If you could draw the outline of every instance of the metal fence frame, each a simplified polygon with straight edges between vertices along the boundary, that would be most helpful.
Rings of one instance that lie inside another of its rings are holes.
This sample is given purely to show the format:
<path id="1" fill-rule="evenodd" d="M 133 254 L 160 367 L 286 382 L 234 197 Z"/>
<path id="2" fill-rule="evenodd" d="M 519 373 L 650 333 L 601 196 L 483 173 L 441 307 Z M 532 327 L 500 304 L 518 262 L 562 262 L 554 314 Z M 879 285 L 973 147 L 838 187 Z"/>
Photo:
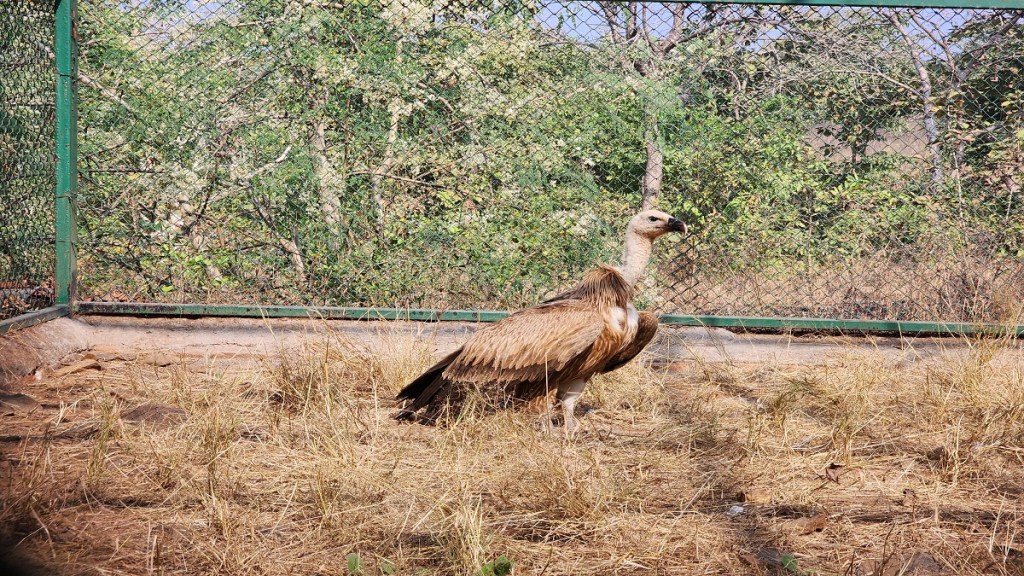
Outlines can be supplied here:
<path id="1" fill-rule="evenodd" d="M 55 24 L 54 36 L 56 131 L 56 187 L 54 193 L 55 249 L 55 300 L 53 306 L 0 321 L 0 334 L 72 314 L 76 294 L 77 274 L 75 251 L 77 223 L 75 209 L 78 186 L 78 172 L 77 61 L 77 4 L 75 0 L 54 0 Z"/>
<path id="2" fill-rule="evenodd" d="M 77 236 L 76 200 L 78 192 L 78 104 L 77 65 L 78 59 L 77 0 L 55 0 L 56 134 L 57 169 L 54 212 L 55 218 L 55 271 L 56 297 L 54 306 L 0 321 L 0 334 L 70 315 L 110 315 L 184 317 L 306 318 L 323 319 L 493 322 L 505 317 L 509 313 L 500 311 L 338 307 L 275 306 L 101 302 L 80 302 L 76 300 L 77 276 L 76 252 Z M 835 332 L 955 335 L 994 334 L 1024 335 L 1024 325 L 927 321 L 900 321 L 810 318 L 737 317 L 664 314 L 659 317 L 663 324 L 777 331 L 824 331 Z M 1024 9 L 1024 0 L 701 0 L 702 3 L 787 5 L 796 6 L 836 6 L 995 9 Z"/>

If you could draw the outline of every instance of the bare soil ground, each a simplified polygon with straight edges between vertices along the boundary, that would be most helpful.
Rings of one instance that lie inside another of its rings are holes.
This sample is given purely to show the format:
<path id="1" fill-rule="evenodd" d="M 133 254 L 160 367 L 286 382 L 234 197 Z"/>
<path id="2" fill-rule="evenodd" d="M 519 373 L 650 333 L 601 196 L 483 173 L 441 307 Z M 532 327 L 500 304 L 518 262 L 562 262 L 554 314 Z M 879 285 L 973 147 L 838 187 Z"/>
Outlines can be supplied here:
<path id="1" fill-rule="evenodd" d="M 393 422 L 393 394 L 437 355 L 464 338 L 474 325 L 88 319 L 46 325 L 0 342 L 9 382 L 0 396 L 0 542 L 7 543 L 7 570 L 46 574 L 503 574 L 511 560 L 513 574 L 1024 574 L 1024 352 L 1016 341 L 790 338 L 669 329 L 644 358 L 590 384 L 581 401 L 583 434 L 569 440 L 538 427 L 538 411 L 473 412 L 447 428 Z M 61 356 L 56 366 L 24 346 Z"/>

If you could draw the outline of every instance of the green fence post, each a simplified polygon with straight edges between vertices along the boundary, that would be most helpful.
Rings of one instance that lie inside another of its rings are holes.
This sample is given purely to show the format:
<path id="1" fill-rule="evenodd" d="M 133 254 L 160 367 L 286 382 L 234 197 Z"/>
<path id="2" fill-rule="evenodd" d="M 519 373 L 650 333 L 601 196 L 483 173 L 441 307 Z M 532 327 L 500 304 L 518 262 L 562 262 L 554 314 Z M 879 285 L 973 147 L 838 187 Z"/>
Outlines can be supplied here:
<path id="1" fill-rule="evenodd" d="M 76 197 L 78 189 L 77 102 L 77 36 L 76 20 L 77 0 L 57 0 L 55 5 L 56 15 L 55 46 L 57 76 L 56 95 L 56 132 L 57 164 L 55 206 L 55 283 L 57 305 L 70 305 L 75 297 L 77 281 L 76 244 Z"/>

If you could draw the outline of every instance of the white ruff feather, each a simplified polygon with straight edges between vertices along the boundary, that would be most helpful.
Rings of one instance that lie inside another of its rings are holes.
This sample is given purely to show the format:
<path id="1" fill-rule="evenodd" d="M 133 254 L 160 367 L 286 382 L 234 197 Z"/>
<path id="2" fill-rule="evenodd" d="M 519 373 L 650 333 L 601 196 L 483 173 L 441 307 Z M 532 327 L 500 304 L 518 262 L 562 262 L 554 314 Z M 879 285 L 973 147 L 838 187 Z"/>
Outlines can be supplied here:
<path id="1" fill-rule="evenodd" d="M 627 283 L 631 286 L 635 286 L 648 262 L 651 255 L 653 244 L 651 240 L 640 235 L 629 229 L 626 236 L 622 261 L 620 271 Z"/>
<path id="2" fill-rule="evenodd" d="M 628 304 L 626 312 L 627 316 L 627 329 L 631 332 L 635 333 L 638 328 L 639 324 L 639 314 L 637 310 L 634 305 L 631 303 Z"/>
<path id="3" fill-rule="evenodd" d="M 608 311 L 611 317 L 609 325 L 618 332 L 621 333 L 625 332 L 628 328 L 629 320 L 629 315 L 628 311 L 620 307 L 613 307 Z"/>

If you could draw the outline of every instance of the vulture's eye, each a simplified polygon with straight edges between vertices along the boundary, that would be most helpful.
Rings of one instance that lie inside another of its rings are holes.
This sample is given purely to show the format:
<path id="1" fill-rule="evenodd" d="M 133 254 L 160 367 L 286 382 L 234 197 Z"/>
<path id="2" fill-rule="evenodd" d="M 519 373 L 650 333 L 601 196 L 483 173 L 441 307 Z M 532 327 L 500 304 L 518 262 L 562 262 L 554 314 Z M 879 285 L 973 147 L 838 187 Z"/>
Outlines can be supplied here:
<path id="1" fill-rule="evenodd" d="M 654 216 L 651 216 L 647 219 L 651 222 L 657 222 L 658 220 L 658 218 Z"/>

